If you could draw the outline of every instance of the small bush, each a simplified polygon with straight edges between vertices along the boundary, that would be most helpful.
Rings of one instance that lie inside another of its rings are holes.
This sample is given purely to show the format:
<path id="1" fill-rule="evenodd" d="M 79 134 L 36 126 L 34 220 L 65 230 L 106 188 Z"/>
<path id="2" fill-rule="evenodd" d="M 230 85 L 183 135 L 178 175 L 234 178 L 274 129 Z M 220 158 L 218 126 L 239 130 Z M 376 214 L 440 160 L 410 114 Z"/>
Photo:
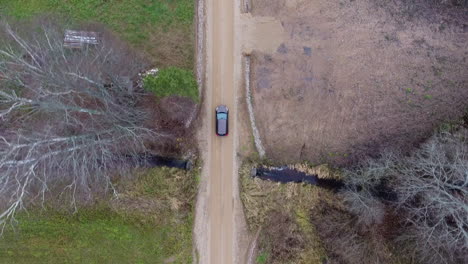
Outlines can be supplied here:
<path id="1" fill-rule="evenodd" d="M 186 70 L 175 67 L 169 67 L 159 71 L 157 75 L 154 76 L 150 75 L 145 77 L 143 85 L 145 90 L 149 91 L 153 93 L 159 97 L 164 97 L 172 95 L 176 95 L 184 97 L 188 97 L 198 103 L 198 88 L 197 83 L 191 71 Z"/>

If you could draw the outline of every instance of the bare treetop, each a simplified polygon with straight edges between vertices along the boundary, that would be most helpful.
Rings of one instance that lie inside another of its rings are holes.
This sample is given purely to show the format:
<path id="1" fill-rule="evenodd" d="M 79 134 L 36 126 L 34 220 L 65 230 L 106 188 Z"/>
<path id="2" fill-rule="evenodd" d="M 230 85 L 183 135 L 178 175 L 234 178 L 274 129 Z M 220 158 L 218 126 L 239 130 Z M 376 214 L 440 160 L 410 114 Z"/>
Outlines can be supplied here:
<path id="1" fill-rule="evenodd" d="M 132 79 L 141 69 L 138 62 L 128 50 L 124 50 L 111 39 L 100 41 L 100 45 L 84 46 L 78 51 L 67 49 L 63 42 L 62 30 L 52 27 L 43 27 L 41 34 L 31 32 L 23 38 L 8 25 L 4 23 L 3 27 L 11 43 L 0 48 L 0 201 L 7 201 L 0 205 L 0 223 L 14 216 L 16 210 L 24 206 L 25 201 L 36 198 L 44 199 L 45 195 L 54 184 L 64 186 L 63 190 L 71 192 L 74 200 L 77 193 L 89 195 L 92 189 L 112 189 L 110 173 L 124 171 L 131 164 L 131 160 L 137 158 L 138 153 L 145 151 L 145 141 L 156 141 L 165 135 L 145 126 L 148 116 L 144 109 L 138 106 L 138 94 L 128 87 Z M 97 41 L 94 33 L 82 39 L 92 44 Z"/>

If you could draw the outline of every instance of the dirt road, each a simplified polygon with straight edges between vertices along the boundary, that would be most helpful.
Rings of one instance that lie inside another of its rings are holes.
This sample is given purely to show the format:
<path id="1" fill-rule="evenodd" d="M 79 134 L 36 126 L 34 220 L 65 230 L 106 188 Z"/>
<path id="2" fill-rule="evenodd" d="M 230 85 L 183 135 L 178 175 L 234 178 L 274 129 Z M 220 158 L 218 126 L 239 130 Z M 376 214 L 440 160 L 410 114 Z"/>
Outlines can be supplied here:
<path id="1" fill-rule="evenodd" d="M 247 252 L 248 238 L 242 206 L 239 196 L 238 179 L 237 152 L 239 143 L 238 130 L 238 121 L 249 117 L 240 115 L 238 109 L 238 98 L 242 89 L 242 57 L 253 49 L 268 52 L 276 49 L 280 42 L 276 37 L 281 36 L 281 24 L 276 20 L 266 17 L 254 18 L 247 14 L 241 14 L 240 0 L 201 0 L 198 5 L 203 5 L 204 9 L 199 9 L 199 26 L 205 29 L 197 34 L 200 41 L 203 36 L 205 52 L 204 60 L 199 57 L 199 66 L 206 62 L 205 74 L 204 121 L 199 134 L 200 148 L 203 155 L 204 163 L 200 188 L 198 196 L 194 231 L 197 251 L 196 257 L 199 264 L 216 264 L 245 263 L 245 257 Z M 218 137 L 215 133 L 215 121 L 214 110 L 216 105 L 225 104 L 230 109 L 229 132 L 228 137 Z"/>
<path id="2" fill-rule="evenodd" d="M 208 141 L 208 153 L 205 165 L 209 168 L 208 202 L 208 259 L 207 263 L 216 264 L 233 263 L 234 219 L 234 188 L 237 170 L 235 164 L 235 156 L 236 120 L 235 116 L 236 110 L 236 96 L 237 82 L 236 73 L 240 72 L 236 67 L 240 68 L 240 54 L 236 54 L 235 45 L 235 1 L 229 0 L 207 0 L 206 5 L 207 22 L 206 31 L 207 79 L 206 86 L 207 90 L 206 105 L 208 119 L 211 124 L 206 136 Z M 230 132 L 228 137 L 219 137 L 215 135 L 214 108 L 220 104 L 225 104 L 230 110 Z"/>

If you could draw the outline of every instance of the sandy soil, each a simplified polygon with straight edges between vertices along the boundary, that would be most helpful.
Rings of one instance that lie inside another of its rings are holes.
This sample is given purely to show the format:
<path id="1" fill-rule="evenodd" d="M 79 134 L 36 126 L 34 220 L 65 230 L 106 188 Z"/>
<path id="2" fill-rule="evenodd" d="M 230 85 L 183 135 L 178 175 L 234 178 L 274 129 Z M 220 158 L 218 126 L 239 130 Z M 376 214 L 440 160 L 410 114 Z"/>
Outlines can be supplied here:
<path id="1" fill-rule="evenodd" d="M 443 121 L 458 117 L 468 107 L 468 60 L 467 13 L 462 10 L 445 15 L 444 10 L 430 10 L 420 6 L 403 9 L 391 1 L 359 0 L 349 1 L 310 0 L 252 0 L 252 16 L 272 16 L 278 19 L 286 32 L 286 37 L 273 54 L 256 51 L 252 53 L 252 84 L 256 121 L 269 158 L 282 162 L 307 160 L 317 163 L 328 162 L 339 165 L 349 164 L 364 155 L 372 155 L 385 148 L 394 147 L 407 150 L 425 138 Z"/>

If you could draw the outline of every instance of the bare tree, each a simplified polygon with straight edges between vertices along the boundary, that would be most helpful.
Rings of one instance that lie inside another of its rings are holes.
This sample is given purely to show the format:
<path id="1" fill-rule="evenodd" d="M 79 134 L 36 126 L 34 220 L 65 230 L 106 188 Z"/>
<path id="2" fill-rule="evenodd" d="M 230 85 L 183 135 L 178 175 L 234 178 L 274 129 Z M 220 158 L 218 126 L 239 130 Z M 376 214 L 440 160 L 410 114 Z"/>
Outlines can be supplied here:
<path id="1" fill-rule="evenodd" d="M 366 226 L 370 226 L 374 224 L 381 224 L 385 216 L 385 205 L 381 202 L 379 198 L 375 196 L 376 190 L 379 186 L 393 174 L 396 166 L 396 155 L 391 152 L 386 152 L 378 159 L 368 159 L 357 167 L 351 170 L 344 170 L 345 188 L 340 194 L 348 209 L 351 213 L 357 217 L 357 223 L 362 224 Z"/>
<path id="2" fill-rule="evenodd" d="M 400 249 L 407 250 L 413 259 L 422 263 L 468 263 L 468 194 L 468 129 L 460 128 L 455 132 L 438 132 L 410 156 L 405 156 L 395 152 L 386 152 L 378 159 L 369 159 L 356 168 L 344 171 L 346 187 L 341 194 L 347 210 L 355 216 L 358 224 L 368 226 L 367 230 L 379 228 L 379 224 L 385 223 L 386 209 L 396 213 L 399 217 L 399 230 L 392 235 L 398 245 L 403 245 Z M 395 199 L 387 200 L 384 204 L 381 193 L 377 190 L 383 186 L 392 190 L 392 194 L 396 194 Z"/>
<path id="3" fill-rule="evenodd" d="M 468 133 L 467 129 L 462 129 L 454 134 L 446 133 L 437 134 L 426 143 L 412 156 L 400 165 L 395 187 L 399 197 L 397 205 L 400 210 L 404 212 L 407 225 L 405 229 L 398 238 L 399 241 L 410 241 L 414 244 L 413 253 L 425 263 L 468 263 L 468 257 L 466 253 L 468 251 Z"/>
<path id="4" fill-rule="evenodd" d="M 357 217 L 357 223 L 372 226 L 383 222 L 386 208 L 397 212 L 402 221 L 396 240 L 399 244 L 412 253 L 412 257 L 422 263 L 468 263 L 468 237 L 468 131 L 463 128 L 454 133 L 437 133 L 410 156 L 387 152 L 380 159 L 368 160 L 356 168 L 344 172 L 347 187 L 341 194 L 349 212 Z M 386 181 L 389 187 L 394 190 L 398 198 L 390 203 L 384 204 L 375 191 L 382 182 Z"/>
<path id="5" fill-rule="evenodd" d="M 145 150 L 145 140 L 154 140 L 166 136 L 144 126 L 147 115 L 138 105 L 137 99 L 140 95 L 128 89 L 128 79 L 136 75 L 139 69 L 134 55 L 115 43 L 112 38 L 103 38 L 100 44 L 95 46 L 86 46 L 81 49 L 68 49 L 63 46 L 63 30 L 57 27 L 45 26 L 22 37 L 7 24 L 3 22 L 4 34 L 9 38 L 0 48 L 0 198 L 3 202 L 0 214 L 0 224 L 5 224 L 8 219 L 13 219 L 16 211 L 24 207 L 24 203 L 30 199 L 41 198 L 43 202 L 45 195 L 55 183 L 65 187 L 63 191 L 71 191 L 73 206 L 77 192 L 89 195 L 92 188 L 112 189 L 110 178 L 111 172 L 125 169 L 138 154 Z"/>

